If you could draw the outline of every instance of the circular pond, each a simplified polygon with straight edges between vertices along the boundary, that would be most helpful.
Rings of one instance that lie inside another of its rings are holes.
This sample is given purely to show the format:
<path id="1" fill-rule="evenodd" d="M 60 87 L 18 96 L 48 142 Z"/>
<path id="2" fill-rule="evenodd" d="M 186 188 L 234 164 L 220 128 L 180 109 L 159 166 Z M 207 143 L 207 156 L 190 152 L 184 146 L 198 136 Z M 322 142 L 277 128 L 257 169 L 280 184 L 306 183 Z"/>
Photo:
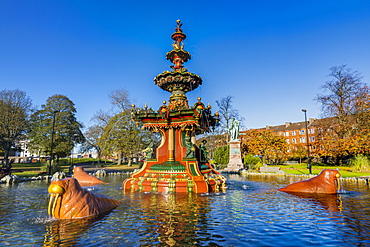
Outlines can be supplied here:
<path id="1" fill-rule="evenodd" d="M 356 184 L 343 184 L 343 193 L 336 195 L 312 196 L 297 196 L 276 190 L 292 182 L 291 177 L 271 176 L 266 177 L 254 176 L 228 175 L 227 192 L 215 194 L 164 194 L 142 193 L 124 193 L 121 188 L 122 182 L 127 176 L 104 176 L 105 184 L 87 188 L 95 193 L 104 194 L 123 201 L 113 212 L 92 219 L 72 220 L 56 220 L 47 215 L 48 194 L 47 189 L 49 183 L 45 181 L 26 182 L 12 185 L 0 184 L 0 233 L 2 246 L 355 246 L 370 245 L 370 192 L 368 186 L 356 186 Z"/>

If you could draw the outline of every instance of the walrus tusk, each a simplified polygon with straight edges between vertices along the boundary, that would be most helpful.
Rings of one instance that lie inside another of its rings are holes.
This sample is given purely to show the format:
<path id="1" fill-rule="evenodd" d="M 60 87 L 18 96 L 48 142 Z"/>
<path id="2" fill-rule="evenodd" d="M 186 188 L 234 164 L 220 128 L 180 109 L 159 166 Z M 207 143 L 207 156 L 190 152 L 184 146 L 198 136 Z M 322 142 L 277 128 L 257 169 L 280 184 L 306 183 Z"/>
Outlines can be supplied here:
<path id="1" fill-rule="evenodd" d="M 62 195 L 65 191 L 61 186 L 53 184 L 52 184 L 48 187 L 48 191 L 50 194 L 50 198 L 48 208 L 48 214 L 52 216 L 54 216 L 56 204 L 58 200 L 59 195 Z M 51 201 L 55 200 L 54 201 L 54 202 Z"/>
<path id="2" fill-rule="evenodd" d="M 54 197 L 54 195 L 50 195 L 50 197 L 48 207 L 48 215 L 51 215 L 50 211 L 51 213 L 51 208 L 52 200 Z"/>
<path id="3" fill-rule="evenodd" d="M 55 210 L 56 204 L 58 200 L 59 194 L 51 194 L 48 207 L 48 213 L 49 215 L 54 216 L 55 212 Z M 53 205 L 51 205 L 53 200 L 54 199 Z"/>
<path id="4" fill-rule="evenodd" d="M 338 172 L 336 175 L 336 182 L 337 192 L 339 192 L 341 188 L 339 178 L 340 178 L 340 174 Z"/>

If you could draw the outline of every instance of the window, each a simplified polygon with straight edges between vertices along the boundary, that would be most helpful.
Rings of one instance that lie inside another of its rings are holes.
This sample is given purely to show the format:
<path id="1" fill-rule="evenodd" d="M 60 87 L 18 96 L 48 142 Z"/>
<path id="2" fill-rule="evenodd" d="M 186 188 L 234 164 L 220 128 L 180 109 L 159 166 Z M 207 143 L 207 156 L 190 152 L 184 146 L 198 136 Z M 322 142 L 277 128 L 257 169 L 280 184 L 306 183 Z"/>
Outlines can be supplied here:
<path id="1" fill-rule="evenodd" d="M 289 132 L 284 132 L 284 136 L 289 136 Z"/>
<path id="2" fill-rule="evenodd" d="M 309 130 L 308 133 L 313 134 L 315 133 L 315 129 L 307 129 Z"/>
<path id="3" fill-rule="evenodd" d="M 310 138 L 310 142 L 315 142 L 315 137 L 313 136 L 311 137 Z"/>
<path id="4" fill-rule="evenodd" d="M 300 143 L 305 143 L 306 142 L 305 137 L 300 137 Z"/>
<path id="5" fill-rule="evenodd" d="M 290 141 L 289 138 L 288 140 L 287 138 L 286 141 L 289 145 Z"/>
<path id="6" fill-rule="evenodd" d="M 293 145 L 294 144 L 296 144 L 296 139 L 294 137 L 292 140 Z"/>
<path id="7" fill-rule="evenodd" d="M 292 136 L 295 136 L 296 135 L 296 131 L 292 131 Z"/>
<path id="8" fill-rule="evenodd" d="M 305 134 L 305 130 L 302 130 L 300 131 L 301 135 Z"/>

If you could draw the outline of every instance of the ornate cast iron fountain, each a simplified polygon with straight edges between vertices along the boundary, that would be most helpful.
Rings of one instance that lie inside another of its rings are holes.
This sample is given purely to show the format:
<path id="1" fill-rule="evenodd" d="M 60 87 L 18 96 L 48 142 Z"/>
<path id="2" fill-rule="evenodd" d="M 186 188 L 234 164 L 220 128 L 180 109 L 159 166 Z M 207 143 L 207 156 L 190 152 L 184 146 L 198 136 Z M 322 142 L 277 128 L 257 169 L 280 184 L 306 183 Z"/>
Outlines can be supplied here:
<path id="1" fill-rule="evenodd" d="M 198 193 L 217 192 L 225 189 L 226 179 L 209 164 L 207 157 L 206 150 L 195 145 L 195 135 L 210 132 L 212 128 L 216 125 L 219 119 L 217 114 L 211 115 L 211 105 L 205 106 L 201 101 L 201 97 L 193 106 L 189 106 L 187 98 L 185 94 L 190 91 L 194 90 L 203 83 L 201 77 L 187 71 L 183 64 L 188 61 L 191 57 L 190 53 L 184 50 L 183 40 L 187 39 L 181 28 L 182 24 L 178 19 L 175 31 L 171 37 L 174 41 L 172 45 L 174 49 L 166 54 L 166 59 L 171 61 L 175 65 L 171 66 L 172 71 L 165 71 L 154 78 L 154 83 L 162 89 L 171 93 L 168 106 L 164 100 L 162 105 L 156 113 L 146 106 L 142 110 L 131 112 L 135 120 L 143 123 L 144 128 L 161 134 L 162 141 L 157 149 L 150 145 L 146 150 L 146 159 L 142 168 L 123 182 L 123 189 L 126 190 L 150 192 L 193 192 Z"/>

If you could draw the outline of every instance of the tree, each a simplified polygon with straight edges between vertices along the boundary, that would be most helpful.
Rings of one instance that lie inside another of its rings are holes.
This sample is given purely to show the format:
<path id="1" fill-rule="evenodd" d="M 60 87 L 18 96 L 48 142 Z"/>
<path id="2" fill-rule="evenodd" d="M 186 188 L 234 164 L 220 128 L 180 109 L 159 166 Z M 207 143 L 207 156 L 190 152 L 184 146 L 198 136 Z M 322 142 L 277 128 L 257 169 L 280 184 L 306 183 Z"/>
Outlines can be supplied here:
<path id="1" fill-rule="evenodd" d="M 262 129 L 264 130 L 257 130 L 256 129 L 247 131 L 243 137 L 242 142 L 242 151 L 246 154 L 261 156 L 264 163 L 278 163 L 285 160 L 287 156 L 288 145 L 283 136 L 279 136 L 270 130 Z"/>
<path id="2" fill-rule="evenodd" d="M 58 157 L 64 157 L 70 154 L 71 151 L 76 143 L 81 143 L 84 141 L 84 137 L 81 131 L 83 125 L 77 121 L 75 116 L 76 110 L 72 101 L 66 96 L 57 94 L 48 98 L 46 104 L 42 106 L 42 109 L 35 112 L 31 117 L 31 131 L 29 135 L 30 141 L 29 146 L 30 150 L 43 153 L 49 154 L 52 162 L 55 156 Z"/>
<path id="3" fill-rule="evenodd" d="M 354 146 L 354 137 L 360 137 L 359 133 L 363 132 L 364 129 L 369 129 L 370 110 L 369 97 L 369 88 L 363 83 L 361 74 L 357 71 L 353 71 L 345 65 L 331 67 L 329 76 L 333 77 L 323 85 L 322 88 L 325 94 L 318 94 L 316 98 L 317 102 L 321 103 L 322 113 L 327 119 L 319 130 L 318 146 L 321 146 L 320 154 L 336 158 L 336 163 L 340 164 L 345 156 L 353 154 Z"/>
<path id="4" fill-rule="evenodd" d="M 222 131 L 226 133 L 226 136 L 227 140 L 229 136 L 228 134 L 228 130 L 230 123 L 231 119 L 234 118 L 240 121 L 241 123 L 244 119 L 239 115 L 238 110 L 233 107 L 232 102 L 233 97 L 229 95 L 220 100 L 216 100 L 217 105 L 219 109 L 218 114 L 219 112 L 220 120 L 220 127 Z"/>
<path id="5" fill-rule="evenodd" d="M 244 156 L 244 166 L 249 168 L 247 169 L 258 170 L 259 167 L 262 166 L 262 161 L 260 157 L 255 155 L 248 154 Z"/>
<path id="6" fill-rule="evenodd" d="M 102 154 L 103 150 L 102 148 L 100 139 L 104 132 L 104 128 L 98 125 L 95 125 L 88 127 L 87 131 L 84 132 L 85 142 L 81 145 L 81 149 L 84 153 L 91 150 L 95 150 L 97 152 L 98 156 L 99 163 L 101 163 Z"/>
<path id="7" fill-rule="evenodd" d="M 132 100 L 130 98 L 129 92 L 125 89 L 117 89 L 111 92 L 110 92 L 108 96 L 112 105 L 118 107 L 118 108 L 120 111 L 121 112 L 125 111 L 131 108 L 132 104 Z"/>
<path id="8" fill-rule="evenodd" d="M 214 152 L 213 158 L 217 164 L 228 164 L 229 160 L 229 145 L 225 145 L 225 146 L 218 147 Z"/>
<path id="9" fill-rule="evenodd" d="M 0 147 L 4 152 L 4 158 L 5 162 L 4 167 L 8 168 L 9 164 L 9 153 L 12 147 L 14 147 L 17 141 L 23 138 L 29 126 L 29 122 L 28 119 L 32 104 L 31 99 L 27 96 L 25 92 L 15 89 L 17 90 L 4 90 L 0 91 Z"/>
<path id="10" fill-rule="evenodd" d="M 216 149 L 222 146 L 227 145 L 227 142 L 224 135 L 216 134 L 211 134 L 207 133 L 203 135 L 205 136 L 197 140 L 196 141 L 196 145 L 199 147 L 203 140 L 206 140 L 207 142 L 206 146 L 211 158 L 213 158 L 213 156 L 215 152 Z"/>
<path id="11" fill-rule="evenodd" d="M 151 132 L 142 129 L 141 126 L 132 119 L 130 110 L 127 110 L 116 115 L 110 119 L 108 125 L 104 128 L 104 132 L 100 140 L 103 144 L 103 153 L 107 155 L 117 154 L 119 164 L 121 163 L 122 157 L 129 157 L 128 165 L 131 165 L 131 161 L 133 157 L 142 151 L 151 140 Z"/>
<path id="12" fill-rule="evenodd" d="M 118 154 L 119 158 L 117 163 L 121 164 L 122 158 L 122 152 L 115 152 L 117 151 L 111 136 L 112 128 L 116 124 L 114 119 L 117 115 L 121 114 L 126 111 L 127 114 L 132 105 L 129 93 L 126 89 L 118 89 L 111 91 L 108 95 L 110 102 L 113 108 L 106 111 L 100 110 L 93 116 L 92 120 L 95 124 L 94 126 L 90 127 L 86 133 L 87 137 L 87 142 L 83 146 L 83 150 L 94 149 L 98 152 L 98 156 L 104 155 L 109 155 Z M 115 128 L 113 132 L 117 131 Z"/>
<path id="13" fill-rule="evenodd" d="M 303 144 L 299 144 L 301 145 L 296 145 L 292 147 L 291 156 L 295 159 L 299 159 L 299 163 L 302 163 L 302 159 L 307 156 L 307 145 Z"/>

